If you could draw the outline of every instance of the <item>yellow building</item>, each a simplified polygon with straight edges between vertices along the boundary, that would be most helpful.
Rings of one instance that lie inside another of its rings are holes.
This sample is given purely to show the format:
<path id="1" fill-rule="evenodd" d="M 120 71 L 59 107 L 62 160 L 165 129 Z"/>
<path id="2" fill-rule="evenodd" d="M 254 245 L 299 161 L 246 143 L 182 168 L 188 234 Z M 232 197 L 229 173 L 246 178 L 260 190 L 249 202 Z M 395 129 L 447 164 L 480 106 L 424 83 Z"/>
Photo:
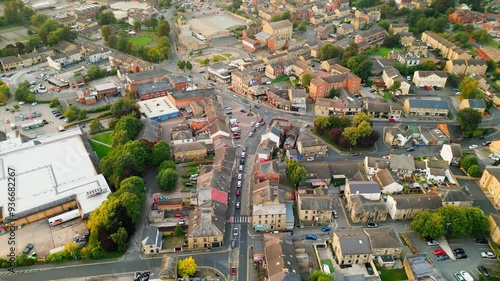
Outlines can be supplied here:
<path id="1" fill-rule="evenodd" d="M 483 99 L 465 99 L 461 101 L 459 108 L 461 110 L 466 108 L 470 108 L 474 109 L 482 114 L 484 114 L 486 107 L 485 103 Z"/>
<path id="2" fill-rule="evenodd" d="M 493 140 L 489 146 L 490 151 L 493 153 L 500 154 L 500 140 Z"/>
<path id="3" fill-rule="evenodd" d="M 263 28 L 263 31 L 269 35 L 279 37 L 277 38 L 288 40 L 292 38 L 293 30 L 293 24 L 288 20 L 281 20 L 283 21 L 272 22 L 265 24 Z"/>
<path id="4" fill-rule="evenodd" d="M 206 248 L 219 247 L 223 245 L 223 240 L 225 221 L 225 208 L 215 208 L 210 206 L 208 207 L 200 207 L 191 213 L 189 217 L 189 224 L 187 237 L 189 249 L 202 249 Z"/>
<path id="5" fill-rule="evenodd" d="M 500 242 L 500 215 L 496 214 L 490 214 L 489 218 L 488 216 L 489 224 L 489 232 L 491 236 L 492 241 L 497 244 L 499 244 Z"/>
<path id="6" fill-rule="evenodd" d="M 364 231 L 360 230 L 340 230 L 334 232 L 332 238 L 332 248 L 336 258 L 339 265 L 346 264 L 363 264 L 368 262 L 372 260 L 372 249 L 369 237 Z"/>
<path id="7" fill-rule="evenodd" d="M 500 180 L 499 182 L 500 174 L 500 167 L 494 166 L 487 166 L 479 182 L 480 186 L 485 189 L 492 195 L 495 206 L 500 206 Z M 496 146 L 499 146 L 499 141 L 495 141 L 490 145 L 490 149 L 494 142 Z"/>

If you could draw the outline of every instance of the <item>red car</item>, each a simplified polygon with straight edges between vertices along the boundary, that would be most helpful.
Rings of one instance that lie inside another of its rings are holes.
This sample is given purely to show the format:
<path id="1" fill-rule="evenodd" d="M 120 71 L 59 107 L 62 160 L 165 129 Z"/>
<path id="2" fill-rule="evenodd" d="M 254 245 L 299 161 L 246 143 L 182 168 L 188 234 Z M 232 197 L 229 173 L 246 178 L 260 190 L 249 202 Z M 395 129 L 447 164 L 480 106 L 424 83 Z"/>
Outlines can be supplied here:
<path id="1" fill-rule="evenodd" d="M 240 189 L 237 189 L 236 192 L 236 196 L 240 196 Z"/>
<path id="2" fill-rule="evenodd" d="M 447 254 L 446 253 L 443 249 L 437 249 L 439 250 L 435 250 L 433 251 L 434 255 L 438 256 L 443 255 Z"/>
<path id="3" fill-rule="evenodd" d="M 236 266 L 231 266 L 230 271 L 230 275 L 236 275 Z"/>

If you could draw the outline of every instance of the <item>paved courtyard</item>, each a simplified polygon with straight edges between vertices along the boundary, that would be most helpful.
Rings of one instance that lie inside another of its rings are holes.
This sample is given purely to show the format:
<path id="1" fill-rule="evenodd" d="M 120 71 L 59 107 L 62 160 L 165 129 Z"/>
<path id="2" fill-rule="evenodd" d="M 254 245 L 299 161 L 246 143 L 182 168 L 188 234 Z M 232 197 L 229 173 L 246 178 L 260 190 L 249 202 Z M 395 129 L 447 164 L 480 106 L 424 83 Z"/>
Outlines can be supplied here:
<path id="1" fill-rule="evenodd" d="M 230 30 L 235 28 L 239 26 L 244 26 L 245 22 L 242 20 L 227 14 L 220 13 L 217 14 L 199 18 L 195 18 L 189 21 L 189 25 L 190 24 L 193 31 L 198 32 L 208 38 L 212 38 L 221 37 L 222 34 L 227 34 Z"/>

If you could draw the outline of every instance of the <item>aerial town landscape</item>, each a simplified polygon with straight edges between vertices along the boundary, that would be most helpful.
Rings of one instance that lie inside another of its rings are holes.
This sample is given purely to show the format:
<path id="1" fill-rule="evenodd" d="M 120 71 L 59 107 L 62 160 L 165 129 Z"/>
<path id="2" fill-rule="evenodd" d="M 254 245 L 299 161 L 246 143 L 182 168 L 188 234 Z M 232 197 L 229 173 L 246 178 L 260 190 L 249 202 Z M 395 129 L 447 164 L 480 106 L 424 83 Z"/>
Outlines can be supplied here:
<path id="1" fill-rule="evenodd" d="M 500 280 L 500 1 L 490 0 L 269 0 L 162 0 L 146 1 L 0 0 L 0 232 L 0 281 L 48 280 L 223 281 L 299 281 Z"/>

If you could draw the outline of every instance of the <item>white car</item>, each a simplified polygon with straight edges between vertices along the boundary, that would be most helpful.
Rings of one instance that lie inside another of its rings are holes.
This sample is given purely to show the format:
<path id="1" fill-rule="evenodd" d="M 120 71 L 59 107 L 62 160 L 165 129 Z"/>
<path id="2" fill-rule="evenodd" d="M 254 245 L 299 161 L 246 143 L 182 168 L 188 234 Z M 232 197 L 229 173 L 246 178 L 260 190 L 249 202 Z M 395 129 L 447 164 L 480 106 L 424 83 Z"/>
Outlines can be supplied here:
<path id="1" fill-rule="evenodd" d="M 457 92 L 454 94 L 458 96 L 461 95 L 463 94 L 460 92 Z"/>
<path id="2" fill-rule="evenodd" d="M 260 123 L 256 123 L 255 125 L 255 129 L 256 128 L 260 127 Z"/>
<path id="3" fill-rule="evenodd" d="M 241 180 L 242 179 L 242 175 L 240 172 L 238 175 L 238 180 Z"/>
<path id="4" fill-rule="evenodd" d="M 237 187 L 240 188 L 241 188 L 242 184 L 242 182 L 240 181 L 237 182 Z"/>
<path id="5" fill-rule="evenodd" d="M 243 169 L 243 165 L 239 165 L 239 171 L 242 171 Z"/>
<path id="6" fill-rule="evenodd" d="M 436 240 L 430 240 L 432 241 L 428 241 L 427 244 L 429 246 L 438 246 L 439 244 L 440 243 Z"/>
<path id="7" fill-rule="evenodd" d="M 314 157 L 308 157 L 307 156 L 306 161 L 310 161 L 308 162 L 313 161 L 314 161 Z"/>
<path id="8" fill-rule="evenodd" d="M 236 236 L 238 235 L 238 228 L 234 228 L 233 231 L 233 235 Z"/>
<path id="9" fill-rule="evenodd" d="M 492 252 L 488 251 L 486 252 L 481 252 L 481 256 L 484 258 L 494 258 L 497 256 Z"/>
<path id="10" fill-rule="evenodd" d="M 495 155 L 495 153 L 494 155 L 493 153 L 489 155 L 489 158 L 496 161 L 500 160 L 500 157 Z"/>
<path id="11" fill-rule="evenodd" d="M 253 132 L 250 132 L 249 135 L 249 137 L 252 137 L 253 136 Z"/>
<path id="12" fill-rule="evenodd" d="M 469 149 L 474 149 L 478 148 L 478 145 L 471 145 L 470 144 Z"/>
<path id="13" fill-rule="evenodd" d="M 19 104 L 20 105 L 22 105 L 26 103 L 24 101 L 20 101 Z"/>
<path id="14" fill-rule="evenodd" d="M 255 122 L 251 122 L 250 125 L 252 128 L 255 124 Z"/>

